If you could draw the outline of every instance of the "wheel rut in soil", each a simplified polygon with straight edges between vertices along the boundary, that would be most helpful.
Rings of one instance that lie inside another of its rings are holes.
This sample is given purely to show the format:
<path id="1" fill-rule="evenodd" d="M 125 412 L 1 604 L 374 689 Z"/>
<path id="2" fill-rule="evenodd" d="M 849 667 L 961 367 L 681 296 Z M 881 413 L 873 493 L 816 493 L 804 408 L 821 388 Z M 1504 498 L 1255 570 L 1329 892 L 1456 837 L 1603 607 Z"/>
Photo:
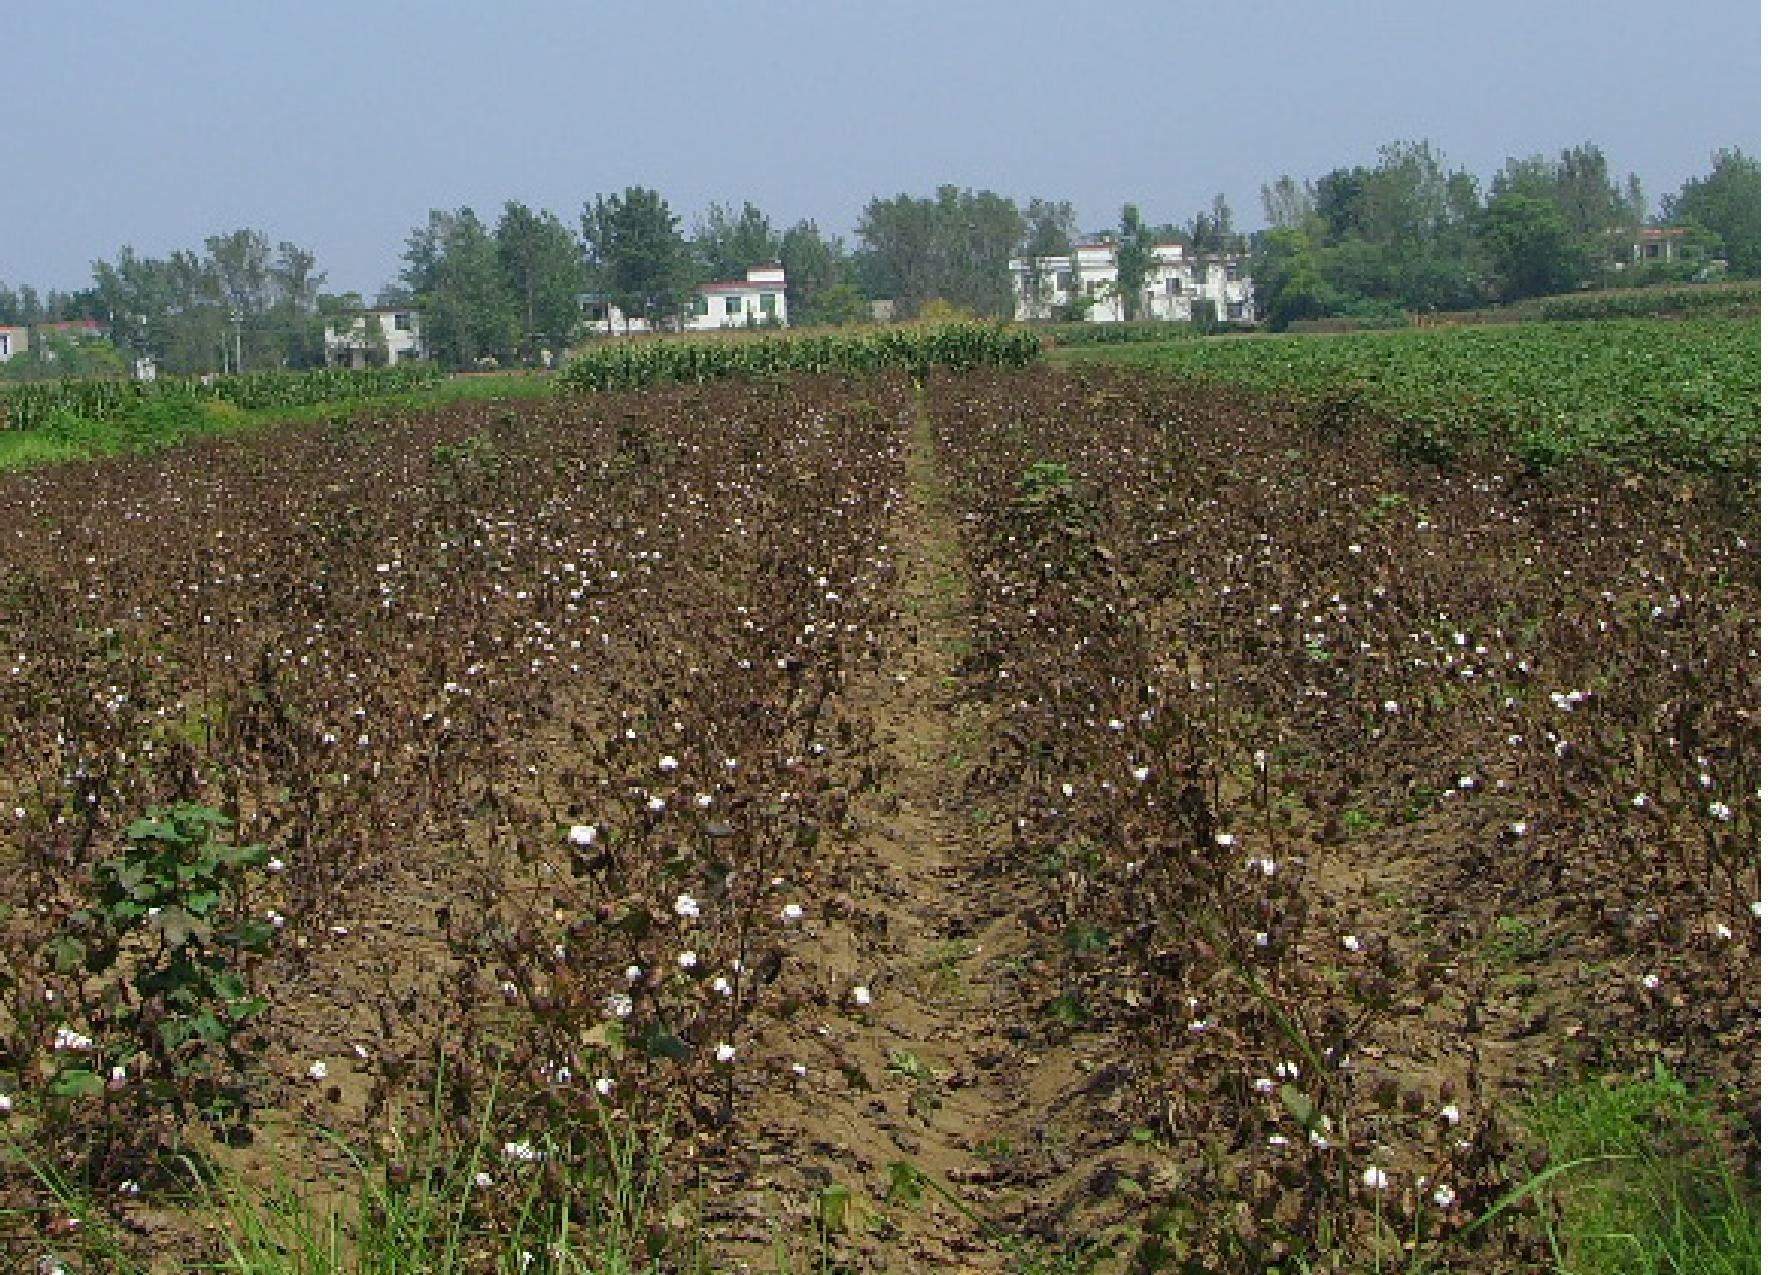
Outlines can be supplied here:
<path id="1" fill-rule="evenodd" d="M 746 1201 L 713 1228 L 745 1247 L 773 1236 L 813 1233 L 826 1200 L 842 1201 L 839 1247 L 855 1269 L 978 1272 L 1005 1268 L 984 1224 L 1011 1231 L 1029 1209 L 1008 1160 L 1036 1126 L 1010 964 L 1025 945 L 1021 901 L 988 867 L 990 848 L 1005 832 L 965 793 L 975 751 L 987 737 L 986 707 L 963 696 L 958 672 L 970 640 L 968 575 L 929 421 L 918 397 L 906 430 L 905 491 L 891 532 L 899 592 L 881 665 L 852 672 L 843 695 L 872 724 L 879 784 L 853 801 L 846 887 L 799 951 L 802 969 L 814 962 L 826 1016 L 792 1040 L 769 1040 L 770 1053 L 796 1049 L 801 1072 L 785 1091 L 753 1095 L 757 1129 Z M 890 1190 L 905 1164 L 934 1184 L 913 1202 Z"/>

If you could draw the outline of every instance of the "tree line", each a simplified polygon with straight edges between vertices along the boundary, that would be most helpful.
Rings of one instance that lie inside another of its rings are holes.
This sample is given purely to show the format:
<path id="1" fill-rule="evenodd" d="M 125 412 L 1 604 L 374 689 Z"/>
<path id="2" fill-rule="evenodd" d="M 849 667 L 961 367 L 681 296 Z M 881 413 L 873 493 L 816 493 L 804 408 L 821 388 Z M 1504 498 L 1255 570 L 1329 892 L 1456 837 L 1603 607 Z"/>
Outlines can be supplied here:
<path id="1" fill-rule="evenodd" d="M 1301 319 L 1343 316 L 1378 319 L 1411 311 L 1458 310 L 1581 289 L 1760 275 L 1760 161 L 1736 149 L 1717 152 L 1707 175 L 1691 178 L 1651 215 L 1637 175 L 1618 176 L 1601 148 L 1588 142 L 1555 155 L 1510 159 L 1485 187 L 1471 173 L 1449 167 L 1441 154 L 1425 142 L 1397 142 L 1381 149 L 1374 164 L 1337 168 L 1309 181 L 1282 176 L 1261 190 L 1268 229 L 1257 237 L 1252 273 L 1261 313 L 1273 328 Z M 1642 230 L 1674 230 L 1675 255 L 1635 261 L 1633 251 Z"/>
<path id="2" fill-rule="evenodd" d="M 1026 286 L 1047 293 L 1047 262 L 1070 254 L 1081 237 L 1072 203 L 943 185 L 932 194 L 874 197 L 861 210 L 850 242 L 803 218 L 781 229 L 753 203 L 711 205 L 685 225 L 660 192 L 638 185 L 587 200 L 573 221 L 509 200 L 493 222 L 469 207 L 432 211 L 407 237 L 397 277 L 373 301 L 417 309 L 430 355 L 449 366 L 537 361 L 582 339 L 585 297 L 657 326 L 677 321 L 700 283 L 741 278 L 751 267 L 779 263 L 785 268 L 787 312 L 794 325 L 845 324 L 869 319 L 873 301 L 889 300 L 895 318 L 913 318 L 936 308 L 1007 320 L 1016 309 L 1011 257 L 1032 262 Z M 1755 277 L 1760 273 L 1760 162 L 1739 150 L 1724 150 L 1651 213 L 1637 176 L 1620 177 L 1594 143 L 1508 162 L 1488 183 L 1450 165 L 1428 142 L 1394 142 L 1368 163 L 1336 168 L 1310 180 L 1283 175 L 1261 189 L 1267 229 L 1244 234 L 1222 194 L 1186 220 L 1155 224 L 1127 204 L 1117 223 L 1086 237 L 1117 243 L 1119 291 L 1132 308 L 1158 242 L 1182 242 L 1192 253 L 1249 253 L 1259 310 L 1274 325 L 1330 316 L 1393 318 L 1405 311 L 1458 309 L 1577 289 L 1709 276 Z M 326 324 L 348 327 L 370 304 L 356 293 L 328 293 L 313 251 L 243 228 L 156 259 L 123 247 L 114 260 L 94 262 L 92 286 L 68 294 L 0 285 L 0 323 L 33 325 L 72 319 L 96 319 L 112 333 L 108 346 L 49 336 L 26 358 L 0 365 L 0 376 L 30 376 L 118 370 L 139 356 L 177 374 L 321 365 Z M 1677 230 L 1678 258 L 1638 263 L 1624 259 L 1637 231 L 1654 226 Z"/>

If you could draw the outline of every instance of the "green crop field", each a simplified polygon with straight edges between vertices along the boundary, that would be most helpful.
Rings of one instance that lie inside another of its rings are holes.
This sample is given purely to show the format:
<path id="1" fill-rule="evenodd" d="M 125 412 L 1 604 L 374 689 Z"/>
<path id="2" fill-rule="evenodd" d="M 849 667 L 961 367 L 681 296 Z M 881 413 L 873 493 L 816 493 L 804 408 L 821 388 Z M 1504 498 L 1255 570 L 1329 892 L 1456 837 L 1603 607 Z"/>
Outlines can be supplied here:
<path id="1" fill-rule="evenodd" d="M 1060 358 L 1152 368 L 1193 378 L 1318 399 L 1334 412 L 1363 408 L 1398 422 L 1395 439 L 1402 452 L 1443 461 L 1482 443 L 1512 448 L 1528 463 L 1542 467 L 1577 458 L 1635 468 L 1754 473 L 1760 462 L 1760 322 L 1755 319 L 1700 319 L 1674 322 L 1647 320 L 1408 330 L 1399 332 L 1175 343 L 1061 353 Z"/>

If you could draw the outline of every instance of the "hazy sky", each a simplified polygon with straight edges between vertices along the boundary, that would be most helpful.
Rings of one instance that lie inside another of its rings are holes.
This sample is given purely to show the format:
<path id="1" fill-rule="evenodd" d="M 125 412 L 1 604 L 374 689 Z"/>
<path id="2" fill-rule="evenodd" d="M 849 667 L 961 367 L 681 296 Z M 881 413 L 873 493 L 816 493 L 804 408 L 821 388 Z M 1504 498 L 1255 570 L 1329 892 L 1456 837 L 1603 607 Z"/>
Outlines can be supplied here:
<path id="1" fill-rule="evenodd" d="M 1507 158 L 1597 141 L 1618 171 L 1638 171 L 1654 204 L 1728 145 L 1760 155 L 1760 9 L 1756 0 L 1380 0 L 1125 0 L 493 0 L 18 0 L 0 17 L 0 281 L 70 289 L 90 282 L 90 262 L 127 244 L 154 256 L 245 225 L 316 250 L 332 290 L 374 291 L 397 274 L 405 235 L 434 207 L 474 206 L 491 221 L 509 198 L 552 209 L 573 225 L 586 198 L 634 184 L 658 187 L 687 222 L 711 201 L 755 201 L 781 228 L 802 216 L 845 235 L 869 196 L 931 192 L 941 182 L 1074 201 L 1084 230 L 1108 225 L 1126 200 L 1155 222 L 1183 220 L 1224 190 L 1243 229 L 1261 226 L 1260 183 L 1372 160 L 1386 141 L 1425 138 L 1484 182 Z"/>

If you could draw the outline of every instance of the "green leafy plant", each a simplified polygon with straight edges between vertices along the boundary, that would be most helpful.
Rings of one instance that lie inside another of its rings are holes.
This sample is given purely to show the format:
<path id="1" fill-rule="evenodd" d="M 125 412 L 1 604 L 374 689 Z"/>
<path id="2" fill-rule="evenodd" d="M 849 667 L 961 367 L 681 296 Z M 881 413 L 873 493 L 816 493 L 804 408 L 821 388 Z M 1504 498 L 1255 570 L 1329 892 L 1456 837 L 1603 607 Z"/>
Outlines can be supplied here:
<path id="1" fill-rule="evenodd" d="M 97 866 L 87 905 L 73 915 L 48 952 L 59 974 L 83 973 L 96 984 L 88 1021 L 97 1045 L 76 1065 L 60 1067 L 51 1092 L 67 1098 L 104 1093 L 108 1082 L 120 1082 L 149 1099 L 218 1116 L 245 1112 L 243 1077 L 251 1059 L 243 1029 L 265 1009 L 265 1002 L 251 993 L 247 976 L 249 961 L 268 952 L 276 931 L 246 909 L 250 872 L 266 867 L 270 857 L 262 845 L 236 845 L 220 839 L 232 823 L 216 810 L 201 805 L 183 804 L 153 810 L 129 826 L 124 853 Z M 107 1079 L 93 1059 L 100 1059 L 112 1069 Z"/>

